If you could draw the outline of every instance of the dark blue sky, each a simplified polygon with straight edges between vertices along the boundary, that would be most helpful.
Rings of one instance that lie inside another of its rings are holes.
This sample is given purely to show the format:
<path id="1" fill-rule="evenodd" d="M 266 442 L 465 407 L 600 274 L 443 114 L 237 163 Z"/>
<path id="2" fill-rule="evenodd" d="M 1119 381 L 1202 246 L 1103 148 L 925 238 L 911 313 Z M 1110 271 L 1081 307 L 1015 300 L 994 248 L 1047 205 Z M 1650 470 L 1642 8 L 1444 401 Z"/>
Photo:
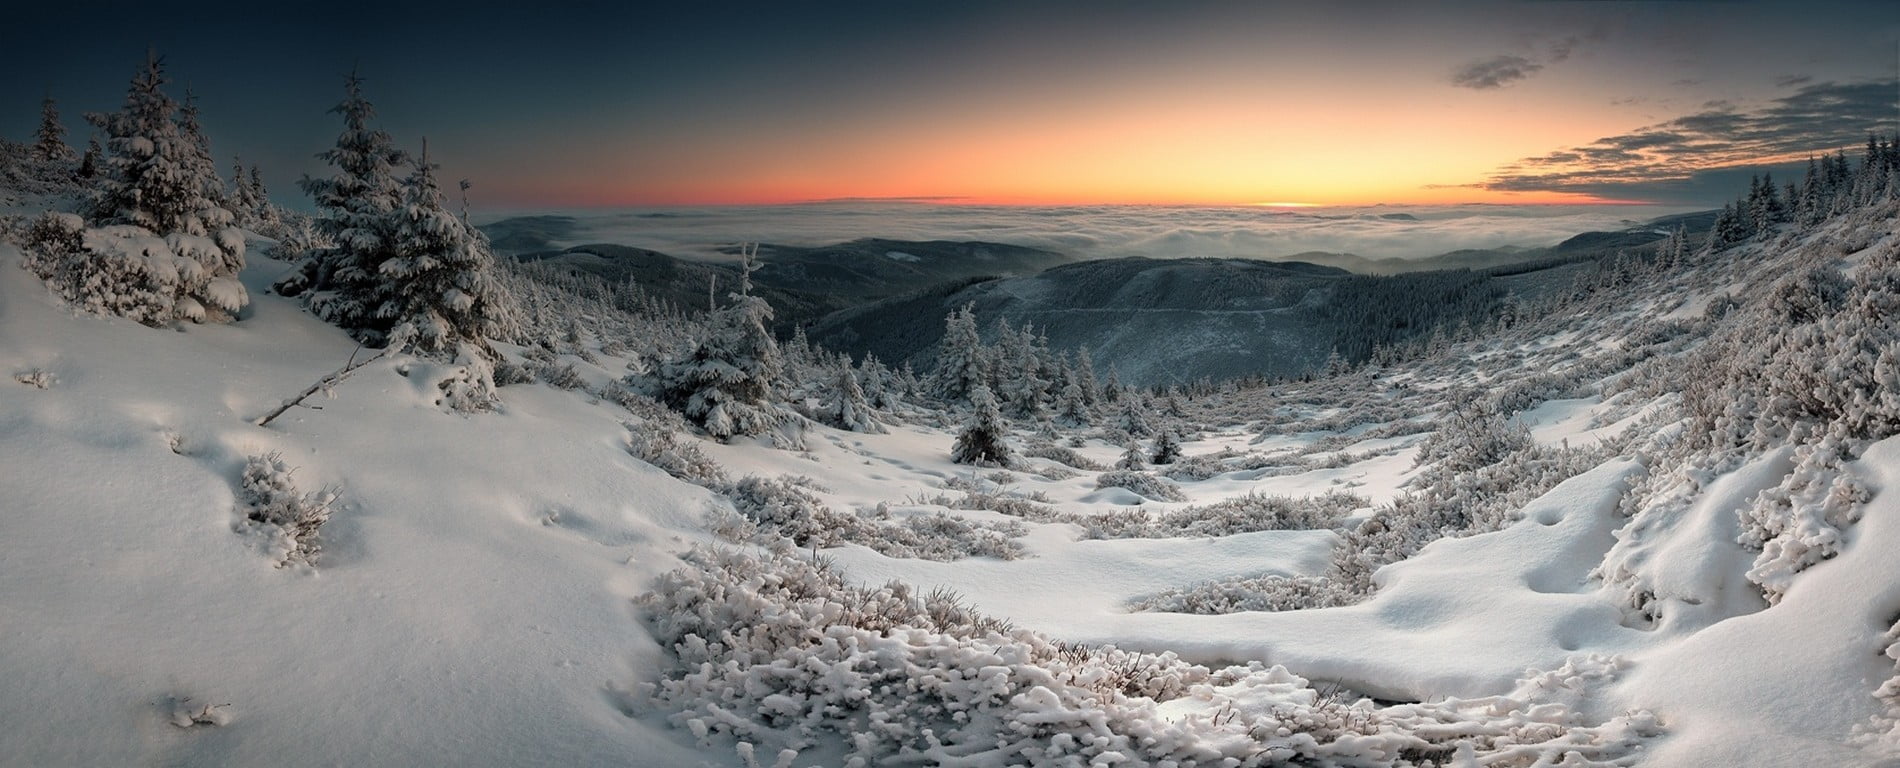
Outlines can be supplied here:
<path id="1" fill-rule="evenodd" d="M 413 4 L 357 11 L 337 4 L 44 4 L 11 10 L 0 34 L 0 136 L 29 136 L 42 93 L 57 97 L 78 145 L 87 133 L 79 112 L 114 108 L 148 44 L 165 56 L 176 96 L 194 90 L 222 166 L 235 154 L 262 165 L 278 198 L 334 137 L 341 75 L 358 66 L 390 132 L 412 148 L 426 135 L 450 177 L 473 176 L 479 203 L 510 206 L 687 202 L 763 202 L 831 197 L 953 196 L 997 202 L 1456 201 L 1459 188 L 1475 199 L 1566 194 L 1629 199 L 1694 196 L 1692 179 L 1657 179 L 1658 162 L 1719 176 L 1737 160 L 1697 151 L 1651 158 L 1643 169 L 1568 166 L 1551 159 L 1610 157 L 1601 148 L 1710 112 L 1768 119 L 1819 103 L 1795 135 L 1748 150 L 1774 153 L 1863 133 L 1893 105 L 1874 84 L 1893 79 L 1900 56 L 1900 11 L 1891 3 L 1575 2 L 1449 3 L 877 3 L 693 7 L 689 4 Z M 1363 168 L 1310 166 L 1307 157 L 1344 154 L 1352 138 L 1392 152 Z M 1391 125 L 1411 122 L 1411 134 L 1397 147 Z M 1683 148 L 1728 140 L 1714 133 Z"/>

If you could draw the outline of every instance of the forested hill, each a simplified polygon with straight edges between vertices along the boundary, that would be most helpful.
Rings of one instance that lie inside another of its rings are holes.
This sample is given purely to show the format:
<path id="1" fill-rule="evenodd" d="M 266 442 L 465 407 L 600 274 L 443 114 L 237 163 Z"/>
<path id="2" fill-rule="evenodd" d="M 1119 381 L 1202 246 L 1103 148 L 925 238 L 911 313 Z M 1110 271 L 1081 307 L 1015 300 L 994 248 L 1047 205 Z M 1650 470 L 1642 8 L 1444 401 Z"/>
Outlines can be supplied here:
<path id="1" fill-rule="evenodd" d="M 1028 324 L 1047 336 L 1052 349 L 1085 349 L 1105 367 L 1112 364 L 1126 382 L 1145 385 L 1240 377 L 1297 375 L 1320 368 L 1334 350 L 1348 359 L 1365 359 L 1384 346 L 1408 342 L 1436 327 L 1481 326 L 1512 310 L 1517 292 L 1547 292 L 1547 284 L 1566 285 L 1574 269 L 1556 268 L 1507 278 L 1470 270 L 1423 272 L 1391 277 L 1358 276 L 1341 269 L 1298 262 L 1270 262 L 1235 259 L 1163 259 L 1129 258 L 1068 264 L 1036 275 L 947 285 L 831 315 L 807 332 L 813 343 L 859 356 L 869 353 L 895 365 L 908 362 L 921 371 L 932 367 L 947 312 L 969 304 L 986 336 L 1001 320 L 1017 328 Z"/>

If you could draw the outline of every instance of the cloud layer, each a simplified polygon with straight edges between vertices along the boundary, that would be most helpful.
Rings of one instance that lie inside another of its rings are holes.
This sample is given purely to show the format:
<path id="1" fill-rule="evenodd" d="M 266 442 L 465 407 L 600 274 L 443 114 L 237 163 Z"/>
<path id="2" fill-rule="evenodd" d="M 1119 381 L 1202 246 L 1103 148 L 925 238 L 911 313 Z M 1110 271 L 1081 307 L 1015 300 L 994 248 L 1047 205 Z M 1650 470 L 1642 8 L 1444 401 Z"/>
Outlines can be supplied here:
<path id="1" fill-rule="evenodd" d="M 1810 154 L 1863 143 L 1870 132 L 1892 132 L 1896 113 L 1896 80 L 1810 84 L 1760 107 L 1745 109 L 1716 101 L 1699 112 L 1586 144 L 1523 159 L 1504 167 L 1476 187 L 1497 191 L 1582 193 L 1617 198 L 1649 199 L 1680 192 L 1697 177 L 1730 168 L 1784 164 Z"/>
<path id="2" fill-rule="evenodd" d="M 1515 81 L 1525 79 L 1543 68 L 1542 64 L 1521 56 L 1511 55 L 1502 55 L 1466 64 L 1453 74 L 1453 85 L 1479 90 L 1496 89 Z"/>
<path id="3" fill-rule="evenodd" d="M 1418 258 L 1460 249 L 1550 245 L 1582 231 L 1620 229 L 1633 220 L 1643 220 L 1682 210 L 1649 206 L 1522 206 L 1380 207 L 1291 212 L 1264 208 L 1113 206 L 1067 207 L 1003 207 L 851 203 L 784 206 L 710 207 L 610 212 L 567 212 L 578 219 L 576 231 L 558 246 L 606 242 L 650 248 L 674 255 L 725 259 L 718 249 L 744 240 L 815 247 L 860 238 L 979 240 L 1045 248 L 1084 258 L 1143 256 L 1158 258 L 1200 257 L 1279 258 L 1310 251 L 1354 253 L 1368 258 Z"/>

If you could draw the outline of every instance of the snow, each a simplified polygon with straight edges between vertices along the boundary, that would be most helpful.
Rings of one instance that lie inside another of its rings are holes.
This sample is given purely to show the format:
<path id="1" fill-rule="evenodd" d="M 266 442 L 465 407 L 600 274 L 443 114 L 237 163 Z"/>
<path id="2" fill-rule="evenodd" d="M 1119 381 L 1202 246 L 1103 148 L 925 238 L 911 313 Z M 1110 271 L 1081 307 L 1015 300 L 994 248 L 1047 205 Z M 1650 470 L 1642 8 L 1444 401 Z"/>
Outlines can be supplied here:
<path id="1" fill-rule="evenodd" d="M 252 421 L 353 356 L 349 337 L 264 289 L 283 266 L 262 261 L 240 274 L 251 303 L 238 323 L 165 329 L 72 312 L 0 249 L 0 610 L 0 723 L 9 724 L 0 766 L 63 764 L 825 765 L 836 749 L 785 756 L 769 738 L 737 743 L 717 732 L 711 698 L 675 718 L 646 695 L 658 681 L 690 693 L 720 676 L 663 677 L 679 655 L 653 639 L 667 621 L 647 596 L 696 544 L 756 550 L 715 536 L 707 518 L 731 502 L 642 462 L 629 452 L 628 410 L 583 392 L 531 384 L 503 388 L 498 412 L 462 415 L 437 406 L 438 382 L 457 367 L 396 356 L 369 364 L 333 392 L 260 428 Z M 1108 645 L 1226 669 L 1225 677 L 1182 681 L 1180 695 L 1114 711 L 1213 754 L 1245 754 L 1259 739 L 1205 724 L 1223 717 L 1280 724 L 1285 707 L 1317 707 L 1307 680 L 1375 697 L 1392 721 L 1423 729 L 1577 727 L 1595 747 L 1639 745 L 1629 763 L 1645 766 L 1900 765 L 1856 740 L 1881 709 L 1873 692 L 1895 675 L 1886 637 L 1899 611 L 1900 438 L 1883 440 L 1836 467 L 1786 445 L 1689 468 L 1664 467 L 1658 458 L 1683 427 L 1654 424 L 1676 401 L 1632 389 L 1539 400 L 1511 415 L 1543 449 L 1590 447 L 1592 465 L 1475 535 L 1440 538 L 1373 574 L 1378 590 L 1359 603 L 1319 609 L 1201 615 L 1132 611 L 1137 600 L 1206 581 L 1325 575 L 1351 525 L 1420 490 L 1433 468 L 1417 466 L 1427 433 L 1402 434 L 1412 413 L 1331 429 L 1222 426 L 1182 441 L 1187 458 L 1243 453 L 1262 462 L 1176 483 L 1185 501 L 1159 502 L 1035 458 L 1003 471 L 951 462 L 958 422 L 891 424 L 884 434 L 811 427 L 802 450 L 754 437 L 717 442 L 682 434 L 734 478 L 807 476 L 815 498 L 836 510 L 1020 525 L 1021 558 L 901 559 L 849 541 L 822 549 L 849 584 L 948 587 L 986 614 L 1081 648 Z M 1343 491 L 1366 498 L 1338 530 L 1255 530 L 1217 537 L 1087 538 L 1081 522 L 1138 508 L 1155 514 L 1256 494 L 1308 498 Z M 1812 508 L 1836 486 L 1865 490 L 1825 543 L 1792 556 L 1773 606 L 1751 576 L 1747 513 L 1784 492 Z M 280 495 L 336 490 L 316 566 L 283 561 L 282 546 L 243 522 L 245 467 L 265 467 Z M 956 685 L 978 687 L 1039 674 L 994 661 L 1022 649 L 917 629 L 878 638 L 841 626 L 824 637 L 863 643 L 827 674 L 910 654 L 979 660 Z M 1005 701 L 1022 723 L 1054 727 L 1106 719 L 1046 680 Z M 978 488 L 1040 506 L 1050 517 L 947 508 L 938 499 Z M 1628 350 L 1623 341 L 1565 329 L 1513 350 Z M 757 711 L 793 717 L 827 701 L 780 691 L 757 695 Z M 602 364 L 577 363 L 575 378 L 595 390 L 616 378 L 627 361 L 603 354 Z M 1502 354 L 1489 371 L 1416 380 L 1414 392 L 1441 392 L 1454 377 L 1486 381 L 1517 362 Z M 1093 435 L 1075 451 L 1104 466 L 1116 463 L 1122 446 Z M 1345 418 L 1346 406 L 1297 404 L 1302 420 Z M 1336 748 L 1378 751 L 1397 743 L 1385 732 Z M 1631 487 L 1665 483 L 1632 517 Z M 1506 746 L 1485 759 L 1538 756 Z"/>

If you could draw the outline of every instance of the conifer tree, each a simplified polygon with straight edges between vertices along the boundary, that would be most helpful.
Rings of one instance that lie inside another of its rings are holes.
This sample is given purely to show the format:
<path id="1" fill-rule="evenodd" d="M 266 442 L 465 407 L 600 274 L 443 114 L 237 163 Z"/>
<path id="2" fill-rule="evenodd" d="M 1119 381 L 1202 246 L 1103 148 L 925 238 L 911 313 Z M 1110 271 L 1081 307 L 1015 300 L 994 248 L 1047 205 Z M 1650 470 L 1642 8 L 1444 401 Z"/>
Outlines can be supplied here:
<path id="1" fill-rule="evenodd" d="M 89 138 L 87 149 L 80 159 L 76 174 L 81 180 L 90 180 L 96 178 L 101 173 L 100 164 L 102 160 L 103 151 L 96 137 Z"/>
<path id="2" fill-rule="evenodd" d="M 375 310 L 376 319 L 390 323 L 415 352 L 426 356 L 449 357 L 467 344 L 491 356 L 486 339 L 507 334 L 505 318 L 513 302 L 493 273 L 492 259 L 484 242 L 444 205 L 425 146 L 403 186 L 402 205 L 395 213 L 390 257 L 379 265 L 382 301 Z"/>
<path id="3" fill-rule="evenodd" d="M 1157 465 L 1174 464 L 1181 457 L 1181 449 L 1179 443 L 1172 430 L 1164 430 L 1155 438 L 1151 462 Z"/>
<path id="4" fill-rule="evenodd" d="M 1012 458 L 1005 442 L 1006 428 L 995 398 L 988 386 L 979 382 L 969 392 L 972 412 L 969 420 L 954 442 L 952 450 L 952 461 L 961 464 L 990 464 L 1008 466 Z"/>
<path id="5" fill-rule="evenodd" d="M 318 212 L 314 225 L 319 236 L 333 245 L 312 250 L 299 270 L 274 286 L 281 296 L 303 296 L 308 306 L 321 318 L 350 331 L 363 341 L 380 345 L 394 318 L 375 313 L 382 302 L 381 264 L 392 256 L 394 214 L 401 202 L 401 188 L 394 169 L 406 160 L 387 133 L 369 126 L 375 110 L 362 91 L 363 79 L 353 73 L 346 80 L 346 98 L 330 111 L 341 115 L 346 125 L 333 148 L 317 155 L 336 170 L 330 178 L 303 178 L 299 185 L 314 199 Z"/>
<path id="6" fill-rule="evenodd" d="M 967 401 L 978 384 L 988 387 L 989 371 L 971 307 L 967 305 L 961 309 L 952 311 L 946 318 L 946 327 L 931 384 L 933 394 L 946 402 L 955 403 Z"/>
<path id="7" fill-rule="evenodd" d="M 204 181 L 195 168 L 194 148 L 177 123 L 178 104 L 161 90 L 166 81 L 161 60 L 154 53 L 133 80 L 124 106 L 119 112 L 88 116 L 107 137 L 106 182 L 94 203 L 92 215 L 100 223 L 137 225 L 157 234 L 176 233 L 205 236 L 230 226 L 230 213 L 204 195 Z"/>
<path id="8" fill-rule="evenodd" d="M 1123 453 L 1115 465 L 1115 469 L 1140 472 L 1146 468 L 1145 457 L 1137 441 L 1130 439 L 1125 442 Z"/>
<path id="9" fill-rule="evenodd" d="M 710 313 L 703 336 L 686 356 L 663 364 L 660 371 L 661 399 L 705 429 L 711 436 L 722 439 L 735 436 L 765 434 L 783 422 L 775 386 L 783 374 L 779 348 L 766 328 L 774 313 L 762 298 L 732 293 L 733 304 Z"/>
<path id="10" fill-rule="evenodd" d="M 41 123 L 36 135 L 36 141 L 32 152 L 34 159 L 44 164 L 66 167 L 74 161 L 75 154 L 65 141 L 66 130 L 60 119 L 55 101 L 48 97 L 43 100 Z"/>
<path id="11" fill-rule="evenodd" d="M 859 382 L 859 378 L 849 365 L 839 366 L 835 384 L 836 399 L 829 415 L 831 424 L 840 428 L 863 433 L 884 433 L 884 428 L 875 420 L 870 404 Z"/>
<path id="12" fill-rule="evenodd" d="M 246 175 L 241 159 L 234 158 L 232 185 L 229 201 L 230 207 L 241 225 L 256 228 L 259 203 L 257 191 L 251 184 L 250 178 Z"/>

